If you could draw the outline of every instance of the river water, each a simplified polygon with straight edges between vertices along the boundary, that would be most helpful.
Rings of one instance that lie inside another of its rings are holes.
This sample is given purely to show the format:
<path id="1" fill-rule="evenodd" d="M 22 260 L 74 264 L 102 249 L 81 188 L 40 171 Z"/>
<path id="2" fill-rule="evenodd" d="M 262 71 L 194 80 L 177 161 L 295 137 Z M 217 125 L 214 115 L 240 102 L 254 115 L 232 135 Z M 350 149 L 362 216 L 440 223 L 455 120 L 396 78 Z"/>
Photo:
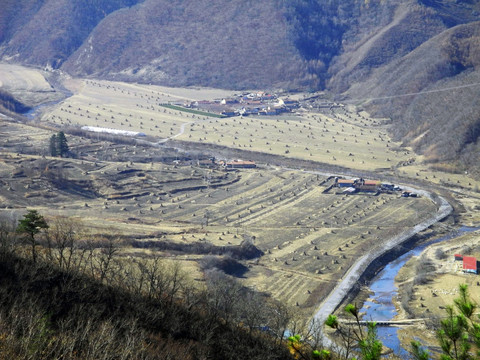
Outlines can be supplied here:
<path id="1" fill-rule="evenodd" d="M 74 94 L 64 86 L 59 78 L 60 77 L 59 73 L 55 73 L 54 75 L 46 79 L 49 83 L 55 90 L 56 93 L 62 95 L 55 99 L 56 100 L 47 101 L 31 108 L 32 109 L 22 114 L 30 120 L 34 120 L 38 118 L 42 115 L 43 111 L 50 107 L 52 107 L 60 103 Z"/>
<path id="2" fill-rule="evenodd" d="M 478 228 L 468 227 L 462 227 L 457 230 L 450 233 L 444 236 L 430 241 L 418 246 L 390 263 L 378 274 L 372 280 L 369 287 L 373 294 L 364 304 L 360 312 L 365 313 L 363 320 L 383 321 L 392 320 L 397 313 L 392 300 L 397 294 L 397 288 L 394 283 L 395 278 L 400 270 L 411 257 L 417 256 L 427 247 L 433 244 L 458 237 L 468 232 L 478 230 Z M 393 352 L 403 359 L 410 358 L 409 353 L 401 347 L 397 334 L 398 328 L 385 326 L 377 326 L 378 336 L 385 346 L 393 350 Z"/>

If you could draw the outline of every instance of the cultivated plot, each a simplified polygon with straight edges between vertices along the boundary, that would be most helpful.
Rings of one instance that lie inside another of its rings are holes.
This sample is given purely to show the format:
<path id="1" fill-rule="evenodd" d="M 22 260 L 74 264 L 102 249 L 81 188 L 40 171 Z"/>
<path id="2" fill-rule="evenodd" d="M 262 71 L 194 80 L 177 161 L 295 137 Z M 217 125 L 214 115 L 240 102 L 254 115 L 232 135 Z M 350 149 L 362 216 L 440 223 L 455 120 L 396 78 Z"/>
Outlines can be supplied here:
<path id="1" fill-rule="evenodd" d="M 130 161 L 134 152 L 140 156 L 159 156 L 163 150 L 137 146 L 136 148 L 80 138 L 72 142 L 72 150 L 82 154 L 78 159 L 56 158 L 20 154 L 17 150 L 24 145 L 23 134 L 21 130 L 0 132 L 0 143 L 8 141 L 9 151 L 2 152 L 0 177 L 3 214 L 11 216 L 22 214 L 26 208 L 34 207 L 49 217 L 64 216 L 80 218 L 94 234 L 116 233 L 122 239 L 122 254 L 130 256 L 147 256 L 157 253 L 186 263 L 193 278 L 201 279 L 200 267 L 205 256 L 232 257 L 247 242 L 257 249 L 254 257 L 243 253 L 237 257 L 239 273 L 235 273 L 245 285 L 269 293 L 275 298 L 310 314 L 357 258 L 390 237 L 428 217 L 436 208 L 427 198 L 403 198 L 396 194 L 367 194 L 345 195 L 332 190 L 324 192 L 334 180 L 321 175 L 298 171 L 265 167 L 238 171 L 226 171 L 220 168 L 205 168 L 196 166 L 194 161 L 177 165 L 171 163 Z M 33 129 L 29 136 L 35 148 L 48 144 L 49 132 Z M 105 161 L 107 149 L 110 154 Z"/>
<path id="2" fill-rule="evenodd" d="M 366 113 L 356 113 L 346 108 L 337 108 L 321 113 L 313 113 L 300 110 L 296 113 L 273 117 L 261 116 L 218 118 L 211 116 L 207 113 L 197 114 L 161 106 L 169 102 L 180 102 L 184 100 L 199 100 L 229 93 L 215 90 L 182 90 L 143 85 L 136 85 L 112 82 L 87 80 L 72 80 L 70 87 L 77 93 L 63 102 L 50 113 L 44 115 L 42 120 L 65 126 L 91 126 L 144 133 L 158 139 L 178 139 L 197 143 L 214 144 L 244 150 L 258 151 L 295 158 L 317 161 L 361 170 L 391 169 L 401 162 L 408 160 L 412 155 L 409 150 L 401 148 L 387 136 L 386 123 L 369 118 Z"/>

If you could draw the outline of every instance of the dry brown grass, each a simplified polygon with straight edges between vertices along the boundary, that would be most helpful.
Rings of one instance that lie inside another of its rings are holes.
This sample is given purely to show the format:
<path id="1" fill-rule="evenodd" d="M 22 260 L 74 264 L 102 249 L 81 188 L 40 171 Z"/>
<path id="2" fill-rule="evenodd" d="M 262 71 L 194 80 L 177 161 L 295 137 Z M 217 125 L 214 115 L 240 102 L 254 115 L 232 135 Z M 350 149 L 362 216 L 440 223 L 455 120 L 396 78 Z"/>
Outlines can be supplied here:
<path id="1" fill-rule="evenodd" d="M 129 241 L 169 242 L 181 245 L 197 243 L 223 247 L 237 246 L 247 239 L 266 254 L 257 260 L 243 260 L 249 271 L 240 279 L 245 285 L 270 293 L 273 297 L 299 309 L 307 316 L 312 313 L 319 301 L 359 256 L 389 237 L 426 217 L 435 210 L 434 204 L 425 198 L 406 199 L 394 194 L 376 196 L 364 194 L 349 196 L 323 191 L 329 184 L 319 185 L 326 177 L 296 170 L 260 168 L 235 172 L 201 168 L 185 164 L 177 165 L 156 162 L 148 163 L 115 160 L 127 157 L 133 152 L 150 156 L 164 150 L 110 144 L 99 141 L 70 137 L 73 152 L 81 149 L 84 159 L 56 158 L 16 154 L 16 146 L 23 146 L 22 128 L 15 129 L 17 125 L 9 124 L 8 139 L 11 153 L 2 153 L 3 166 L 0 175 L 1 184 L 0 193 L 9 209 L 1 210 L 5 216 L 20 216 L 26 207 L 37 209 L 48 217 L 61 216 L 81 218 L 93 234 L 115 233 L 126 239 L 121 253 L 126 256 L 148 256 L 157 250 L 132 248 Z M 166 251 L 164 255 L 187 265 L 194 278 L 202 278 L 198 266 L 203 254 Z M 48 143 L 49 133 L 31 128 L 32 150 Z M 109 161 L 101 160 L 108 151 L 112 157 Z M 0 142 L 6 140 L 7 135 L 0 135 Z"/>
<path id="2" fill-rule="evenodd" d="M 412 156 L 408 149 L 399 149 L 399 144 L 392 141 L 387 134 L 387 126 L 383 121 L 372 119 L 365 113 L 357 113 L 351 108 L 338 109 L 332 113 L 320 114 L 302 112 L 276 117 L 264 117 L 232 118 L 218 119 L 165 108 L 158 105 L 170 101 L 201 100 L 226 97 L 232 93 L 219 90 L 174 89 L 154 86 L 128 84 L 116 82 L 70 80 L 68 86 L 77 94 L 62 103 L 51 112 L 44 115 L 42 120 L 55 123 L 59 125 L 92 126 L 142 132 L 160 139 L 177 137 L 182 140 L 200 143 L 221 145 L 238 149 L 256 151 L 296 158 L 322 162 L 361 170 L 389 169 Z M 185 126 L 185 132 L 181 134 L 181 126 Z"/>

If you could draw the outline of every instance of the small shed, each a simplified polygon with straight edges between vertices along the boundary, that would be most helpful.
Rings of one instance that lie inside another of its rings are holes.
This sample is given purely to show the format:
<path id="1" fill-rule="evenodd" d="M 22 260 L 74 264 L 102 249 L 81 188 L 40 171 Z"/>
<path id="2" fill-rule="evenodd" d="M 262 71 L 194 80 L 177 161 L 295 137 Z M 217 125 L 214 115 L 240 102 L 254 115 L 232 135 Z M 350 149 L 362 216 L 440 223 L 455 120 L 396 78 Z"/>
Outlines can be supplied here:
<path id="1" fill-rule="evenodd" d="M 455 261 L 462 261 L 463 259 L 463 255 L 459 254 L 454 254 L 454 257 Z"/>
<path id="2" fill-rule="evenodd" d="M 477 259 L 474 257 L 464 256 L 463 259 L 463 272 L 477 274 Z"/>

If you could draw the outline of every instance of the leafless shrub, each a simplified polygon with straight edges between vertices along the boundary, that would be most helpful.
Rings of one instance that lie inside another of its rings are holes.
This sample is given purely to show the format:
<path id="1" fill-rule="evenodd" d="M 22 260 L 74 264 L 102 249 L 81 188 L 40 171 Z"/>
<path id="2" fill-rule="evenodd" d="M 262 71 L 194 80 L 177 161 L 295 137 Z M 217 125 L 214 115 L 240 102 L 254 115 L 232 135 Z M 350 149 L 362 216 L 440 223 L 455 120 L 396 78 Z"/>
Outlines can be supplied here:
<path id="1" fill-rule="evenodd" d="M 443 260 L 447 258 L 448 256 L 448 255 L 443 249 L 439 248 L 438 247 L 435 251 L 435 257 L 440 260 Z"/>

